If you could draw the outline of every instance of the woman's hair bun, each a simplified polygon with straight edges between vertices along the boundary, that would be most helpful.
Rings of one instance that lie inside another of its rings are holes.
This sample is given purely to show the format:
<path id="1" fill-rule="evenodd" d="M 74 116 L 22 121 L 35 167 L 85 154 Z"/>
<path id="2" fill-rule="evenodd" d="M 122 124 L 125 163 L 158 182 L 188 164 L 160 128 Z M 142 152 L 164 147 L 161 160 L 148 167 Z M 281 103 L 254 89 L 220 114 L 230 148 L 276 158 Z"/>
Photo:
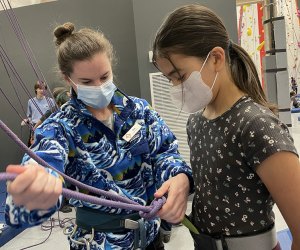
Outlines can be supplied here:
<path id="1" fill-rule="evenodd" d="M 68 22 L 55 28 L 54 32 L 55 38 L 56 36 L 55 43 L 58 47 L 67 37 L 71 35 L 75 28 L 74 24 L 72 23 Z"/>

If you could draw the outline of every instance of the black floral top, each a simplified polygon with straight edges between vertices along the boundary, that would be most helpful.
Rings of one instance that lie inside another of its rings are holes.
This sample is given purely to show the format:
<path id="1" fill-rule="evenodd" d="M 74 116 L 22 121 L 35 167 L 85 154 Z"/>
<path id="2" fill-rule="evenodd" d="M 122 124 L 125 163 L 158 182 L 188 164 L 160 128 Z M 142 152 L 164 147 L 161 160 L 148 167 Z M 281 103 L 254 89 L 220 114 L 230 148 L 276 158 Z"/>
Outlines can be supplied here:
<path id="1" fill-rule="evenodd" d="M 241 235 L 263 230 L 274 224 L 274 215 L 272 211 L 274 202 L 269 192 L 256 173 L 256 168 L 267 158 L 278 151 L 288 151 L 298 154 L 286 126 L 268 109 L 256 103 L 250 97 L 242 97 L 231 109 L 216 119 L 208 120 L 199 112 L 190 116 L 187 125 L 188 141 L 191 151 L 191 162 L 195 184 L 195 193 L 191 217 L 193 222 L 201 232 L 210 234 Z"/>

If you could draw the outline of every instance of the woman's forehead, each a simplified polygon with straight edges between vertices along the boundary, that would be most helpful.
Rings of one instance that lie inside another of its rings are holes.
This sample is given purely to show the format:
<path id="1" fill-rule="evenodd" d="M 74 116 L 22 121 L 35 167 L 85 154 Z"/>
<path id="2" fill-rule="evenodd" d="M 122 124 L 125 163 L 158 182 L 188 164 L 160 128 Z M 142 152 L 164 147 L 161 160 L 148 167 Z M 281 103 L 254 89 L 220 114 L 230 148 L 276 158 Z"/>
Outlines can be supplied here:
<path id="1" fill-rule="evenodd" d="M 74 62 L 73 67 L 73 75 L 79 76 L 83 78 L 86 77 L 88 78 L 94 75 L 104 74 L 111 70 L 111 64 L 110 60 L 106 54 L 107 53 L 99 53 L 89 59 L 80 61 L 78 61 Z"/>

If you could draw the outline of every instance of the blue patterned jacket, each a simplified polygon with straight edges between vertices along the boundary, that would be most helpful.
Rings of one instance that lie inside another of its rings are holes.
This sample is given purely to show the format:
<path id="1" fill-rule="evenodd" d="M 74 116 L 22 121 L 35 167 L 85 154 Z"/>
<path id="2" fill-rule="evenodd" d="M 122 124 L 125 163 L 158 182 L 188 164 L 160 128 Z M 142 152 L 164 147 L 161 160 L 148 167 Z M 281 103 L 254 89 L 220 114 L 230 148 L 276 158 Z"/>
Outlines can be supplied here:
<path id="1" fill-rule="evenodd" d="M 91 115 L 82 102 L 74 98 L 64 105 L 59 112 L 51 115 L 35 132 L 35 141 L 31 149 L 53 167 L 84 183 L 100 189 L 112 191 L 120 195 L 128 197 L 143 205 L 149 204 L 153 199 L 155 191 L 169 178 L 180 173 L 185 173 L 190 179 L 190 186 L 193 187 L 191 170 L 179 155 L 177 140 L 164 122 L 145 100 L 134 97 L 128 97 L 118 89 L 111 100 L 114 105 L 114 115 L 113 131 Z M 48 211 L 42 211 L 35 210 L 30 212 L 23 207 L 18 207 L 14 205 L 10 195 L 8 195 L 6 209 L 6 220 L 9 225 L 16 226 L 24 225 L 29 226 L 39 224 L 49 218 L 60 207 L 60 200 L 57 205 Z M 96 232 L 91 249 L 133 249 L 133 231 L 126 234 L 117 234 Z M 109 208 L 71 199 L 70 203 L 76 207 L 83 206 L 90 207 L 105 212 L 115 214 L 133 213 L 122 209 Z M 159 218 L 146 222 L 148 244 L 152 241 L 159 231 Z M 141 128 L 135 136 L 128 142 L 122 138 L 135 123 L 141 124 Z M 75 237 L 81 237 L 88 232 L 79 229 Z M 23 159 L 24 165 L 30 159 L 26 154 Z M 55 175 L 54 171 L 47 170 Z"/>

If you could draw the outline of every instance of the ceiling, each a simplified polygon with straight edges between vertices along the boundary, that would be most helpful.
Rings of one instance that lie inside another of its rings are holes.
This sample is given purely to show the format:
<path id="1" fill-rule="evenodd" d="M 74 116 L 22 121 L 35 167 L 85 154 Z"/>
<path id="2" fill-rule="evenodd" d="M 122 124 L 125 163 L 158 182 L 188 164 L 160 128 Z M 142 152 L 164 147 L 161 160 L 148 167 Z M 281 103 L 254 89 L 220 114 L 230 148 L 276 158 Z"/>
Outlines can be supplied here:
<path id="1" fill-rule="evenodd" d="M 47 2 L 56 1 L 54 0 L 9 0 L 9 1 L 14 9 L 15 8 L 30 5 L 34 4 L 38 4 Z M 236 0 L 236 4 L 239 5 L 248 4 L 252 3 L 263 2 L 263 0 Z M 2 6 L 0 4 L 0 10 L 2 10 Z M 2 0 L 7 3 L 7 0 Z"/>
<path id="2" fill-rule="evenodd" d="M 54 1 L 56 0 L 3 0 L 0 2 L 4 2 L 8 9 L 8 1 L 11 5 L 13 9 L 14 8 L 30 5 L 44 3 Z M 0 10 L 3 10 L 1 3 L 0 5 Z"/>

